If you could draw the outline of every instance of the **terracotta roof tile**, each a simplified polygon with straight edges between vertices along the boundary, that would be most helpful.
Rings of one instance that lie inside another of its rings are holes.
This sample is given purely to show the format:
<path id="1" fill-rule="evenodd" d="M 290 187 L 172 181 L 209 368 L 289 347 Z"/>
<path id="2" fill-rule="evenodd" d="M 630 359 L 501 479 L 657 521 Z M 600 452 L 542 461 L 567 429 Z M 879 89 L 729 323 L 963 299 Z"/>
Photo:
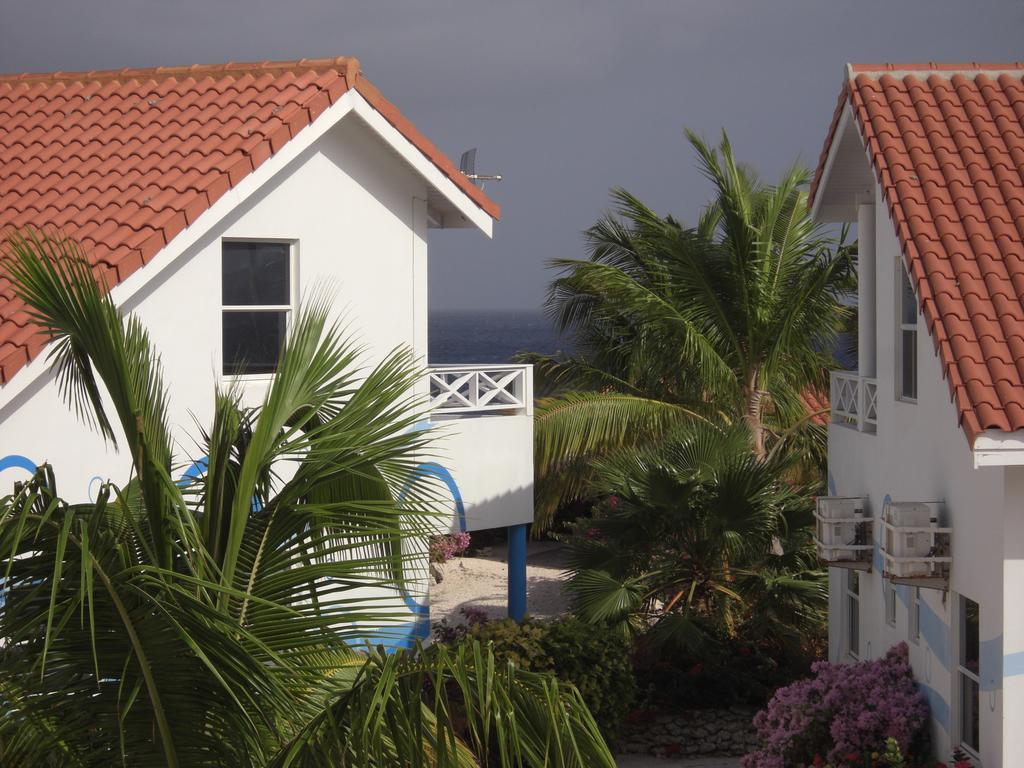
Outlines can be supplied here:
<path id="1" fill-rule="evenodd" d="M 227 192 L 297 135 L 352 87 L 483 211 L 497 219 L 500 209 L 363 77 L 354 58 L 331 59 L 0 76 L 0 233 L 23 227 L 58 228 L 83 243 L 95 265 L 96 275 L 111 287 L 131 275 Z M 0 266 L 0 386 L 41 350 L 42 342 L 26 319 Z"/>
<path id="2" fill-rule="evenodd" d="M 908 64 L 850 65 L 811 189 L 812 202 L 818 190 L 842 112 L 849 105 L 868 152 L 900 241 L 908 270 L 914 279 L 926 323 L 937 348 L 961 425 L 971 443 L 984 429 L 1014 431 L 1024 427 L 1024 220 L 1024 64 Z"/>
<path id="3" fill-rule="evenodd" d="M 829 424 L 829 416 L 828 411 L 830 406 L 828 398 L 825 394 L 811 390 L 805 390 L 801 396 L 803 402 L 810 417 L 811 423 L 822 426 Z"/>

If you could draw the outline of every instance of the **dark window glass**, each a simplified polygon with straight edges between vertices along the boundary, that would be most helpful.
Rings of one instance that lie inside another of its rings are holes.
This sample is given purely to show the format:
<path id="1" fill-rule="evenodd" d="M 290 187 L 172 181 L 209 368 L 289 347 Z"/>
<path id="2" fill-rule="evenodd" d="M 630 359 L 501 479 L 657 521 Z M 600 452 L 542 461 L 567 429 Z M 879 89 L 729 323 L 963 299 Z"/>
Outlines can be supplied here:
<path id="1" fill-rule="evenodd" d="M 859 612 L 860 608 L 859 601 L 859 575 L 857 571 L 849 570 L 847 574 L 848 581 L 847 610 L 848 617 L 847 638 L 850 653 L 859 658 Z"/>
<path id="2" fill-rule="evenodd" d="M 962 675 L 961 725 L 961 741 L 976 751 L 980 751 L 979 724 L 979 683 Z"/>
<path id="3" fill-rule="evenodd" d="M 849 622 L 848 631 L 848 640 L 850 652 L 855 656 L 859 656 L 859 600 L 852 596 L 848 596 L 848 603 Z"/>
<path id="4" fill-rule="evenodd" d="M 915 586 L 913 594 L 912 611 L 911 615 L 910 630 L 911 639 L 915 642 L 919 642 L 920 636 L 921 597 L 919 588 Z"/>
<path id="5" fill-rule="evenodd" d="M 290 304 L 289 275 L 289 243 L 224 242 L 222 256 L 222 302 L 224 306 L 285 305 Z"/>
<path id="6" fill-rule="evenodd" d="M 916 325 L 917 321 L 917 306 L 914 291 L 908 274 L 904 268 L 902 271 L 902 301 L 901 316 L 903 325 Z"/>
<path id="7" fill-rule="evenodd" d="M 917 399 L 917 392 L 916 348 L 917 336 L 917 330 L 903 330 L 901 342 L 901 397 Z"/>
<path id="8" fill-rule="evenodd" d="M 979 705 L 979 688 L 978 677 L 980 673 L 979 662 L 980 638 L 980 611 L 977 603 L 961 595 L 961 612 L 960 672 L 961 696 L 960 719 L 961 741 L 976 751 L 980 750 Z"/>
<path id="9" fill-rule="evenodd" d="M 223 366 L 225 375 L 272 374 L 276 369 L 281 349 L 285 340 L 287 311 L 224 311 L 223 316 Z"/>
<path id="10" fill-rule="evenodd" d="M 969 671 L 975 674 L 979 674 L 979 658 L 980 634 L 979 607 L 977 603 L 965 597 L 962 597 L 963 629 L 963 641 L 961 645 L 961 665 Z"/>

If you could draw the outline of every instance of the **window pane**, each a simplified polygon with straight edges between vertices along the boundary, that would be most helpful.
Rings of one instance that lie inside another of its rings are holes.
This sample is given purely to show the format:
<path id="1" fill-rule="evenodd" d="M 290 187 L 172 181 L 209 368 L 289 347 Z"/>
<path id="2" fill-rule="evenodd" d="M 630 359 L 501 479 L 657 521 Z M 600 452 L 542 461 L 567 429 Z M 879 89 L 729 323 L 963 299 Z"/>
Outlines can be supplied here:
<path id="1" fill-rule="evenodd" d="M 885 600 L 886 620 L 888 624 L 895 625 L 896 621 L 896 596 L 895 587 L 892 583 L 887 581 L 885 589 Z"/>
<path id="2" fill-rule="evenodd" d="M 917 307 L 915 295 L 910 280 L 909 276 L 905 269 L 901 269 L 902 275 L 901 314 L 901 321 L 903 325 L 916 325 L 917 321 Z"/>
<path id="3" fill-rule="evenodd" d="M 856 656 L 859 656 L 859 600 L 851 596 L 848 599 L 849 633 L 848 640 L 850 652 Z"/>
<path id="4" fill-rule="evenodd" d="M 960 653 L 961 657 L 960 662 L 963 667 L 976 675 L 979 674 L 979 657 L 980 635 L 979 607 L 977 603 L 961 595 L 962 629 L 962 639 Z"/>
<path id="5" fill-rule="evenodd" d="M 287 311 L 254 312 L 223 312 L 223 366 L 225 375 L 267 374 L 276 371 L 279 354 L 285 338 Z"/>
<path id="6" fill-rule="evenodd" d="M 916 399 L 917 392 L 916 348 L 917 330 L 903 330 L 901 341 L 901 396 Z"/>
<path id="7" fill-rule="evenodd" d="M 961 673 L 961 741 L 976 751 L 980 751 L 979 724 L 979 684 Z"/>
<path id="8" fill-rule="evenodd" d="M 290 303 L 289 280 L 289 243 L 278 243 L 224 242 L 222 256 L 222 301 L 224 305 L 284 305 Z"/>
<path id="9" fill-rule="evenodd" d="M 915 587 L 912 596 L 910 623 L 910 637 L 914 642 L 918 642 L 920 638 L 920 617 L 921 603 L 920 588 Z"/>
<path id="10" fill-rule="evenodd" d="M 848 578 L 848 591 L 854 594 L 859 594 L 859 573 L 854 570 L 847 570 Z"/>

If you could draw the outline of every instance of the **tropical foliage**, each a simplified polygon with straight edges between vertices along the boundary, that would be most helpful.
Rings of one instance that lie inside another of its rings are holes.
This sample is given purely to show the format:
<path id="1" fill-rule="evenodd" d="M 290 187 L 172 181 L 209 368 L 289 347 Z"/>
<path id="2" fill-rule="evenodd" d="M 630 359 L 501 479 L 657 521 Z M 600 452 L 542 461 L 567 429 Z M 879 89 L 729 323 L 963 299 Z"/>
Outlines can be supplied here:
<path id="1" fill-rule="evenodd" d="M 82 252 L 68 240 L 31 234 L 10 240 L 4 267 L 50 342 L 50 359 L 63 396 L 78 414 L 132 459 L 132 473 L 121 486 L 105 482 L 92 503 L 71 503 L 59 496 L 54 472 L 46 466 L 0 501 L 0 553 L 5 600 L 0 608 L 0 764 L 54 766 L 321 766 L 614 765 L 578 691 L 550 677 L 513 668 L 479 644 L 409 653 L 359 652 L 351 646 L 359 639 L 408 617 L 399 593 L 413 589 L 404 576 L 410 563 L 423 561 L 434 512 L 433 489 L 416 472 L 416 456 L 429 448 L 429 434 L 409 428 L 419 419 L 410 395 L 417 372 L 407 351 L 397 350 L 370 371 L 361 367 L 359 351 L 331 322 L 327 297 L 309 296 L 291 326 L 276 374 L 261 405 L 245 408 L 237 388 L 213 392 L 212 423 L 201 433 L 202 471 L 182 482 L 169 411 L 171 393 L 146 330 L 135 316 L 123 317 L 97 284 Z"/>
<path id="2" fill-rule="evenodd" d="M 467 643 L 483 643 L 493 648 L 494 655 L 500 661 L 512 662 L 516 668 L 551 673 L 574 686 L 580 693 L 605 737 L 611 741 L 616 738 L 636 696 L 636 684 L 631 663 L 631 647 L 620 634 L 605 625 L 593 625 L 571 616 L 553 621 L 541 621 L 528 618 L 520 623 L 509 619 L 491 620 L 480 610 L 463 609 L 466 624 L 450 624 L 444 621 L 434 626 L 438 642 L 460 647 Z"/>
<path id="3" fill-rule="evenodd" d="M 557 259 L 552 265 L 561 272 L 549 290 L 548 307 L 562 330 L 571 334 L 576 352 L 573 356 L 524 356 L 536 364 L 540 389 L 552 395 L 536 404 L 537 522 L 547 526 L 558 506 L 581 496 L 591 476 L 593 458 L 653 443 L 666 433 L 699 419 L 747 424 L 751 453 L 761 458 L 781 450 L 820 465 L 824 452 L 824 431 L 808 410 L 804 393 L 825 391 L 832 350 L 849 313 L 842 300 L 851 287 L 853 252 L 811 221 L 806 204 L 807 172 L 795 166 L 770 185 L 737 161 L 725 134 L 717 148 L 688 132 L 701 169 L 714 186 L 714 196 L 693 227 L 657 213 L 624 189 L 613 190 L 615 209 L 585 232 L 588 259 Z"/>
<path id="4" fill-rule="evenodd" d="M 749 451 L 749 430 L 743 423 L 724 429 L 703 423 L 666 437 L 660 446 L 596 461 L 590 492 L 605 499 L 593 516 L 575 523 L 568 550 L 571 573 L 568 584 L 578 616 L 590 622 L 610 623 L 627 636 L 643 635 L 643 645 L 665 652 L 692 653 L 741 636 L 745 642 L 763 642 L 779 647 L 798 647 L 821 627 L 827 604 L 827 582 L 817 563 L 809 533 L 812 499 L 804 489 L 779 480 L 791 458 L 758 458 Z"/>

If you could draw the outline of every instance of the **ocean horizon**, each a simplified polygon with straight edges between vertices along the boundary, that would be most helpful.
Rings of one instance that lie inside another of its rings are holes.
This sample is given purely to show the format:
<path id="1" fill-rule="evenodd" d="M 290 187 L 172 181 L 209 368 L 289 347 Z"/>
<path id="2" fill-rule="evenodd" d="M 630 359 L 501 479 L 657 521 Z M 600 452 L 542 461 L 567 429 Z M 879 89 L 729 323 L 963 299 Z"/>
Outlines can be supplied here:
<path id="1" fill-rule="evenodd" d="M 550 319 L 543 311 L 515 310 L 495 311 L 430 311 L 428 327 L 429 341 L 428 361 L 430 365 L 464 364 L 498 364 L 512 362 L 513 355 L 525 351 L 552 355 L 571 346 L 565 338 L 560 335 Z"/>

